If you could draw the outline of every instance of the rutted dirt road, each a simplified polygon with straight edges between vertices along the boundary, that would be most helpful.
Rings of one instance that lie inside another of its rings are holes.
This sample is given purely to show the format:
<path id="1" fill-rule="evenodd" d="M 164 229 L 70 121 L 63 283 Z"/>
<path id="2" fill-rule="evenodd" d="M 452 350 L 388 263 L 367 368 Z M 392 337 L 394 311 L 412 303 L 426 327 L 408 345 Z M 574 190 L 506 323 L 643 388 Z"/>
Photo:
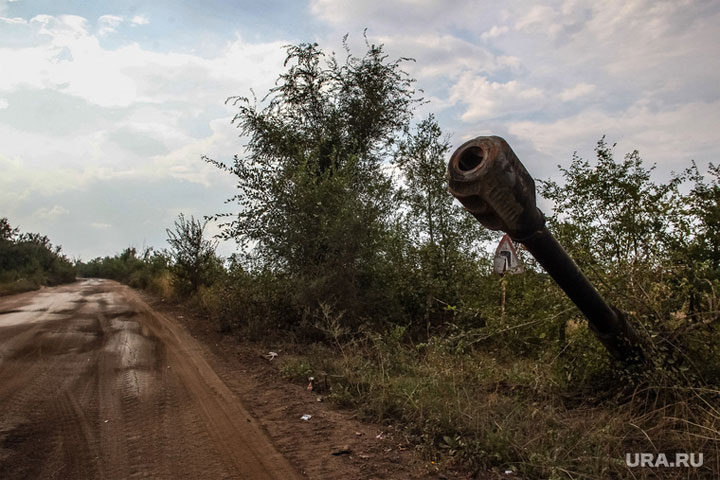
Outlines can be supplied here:
<path id="1" fill-rule="evenodd" d="M 291 464 L 277 451 L 262 428 L 201 355 L 201 346 L 185 330 L 162 314 L 156 313 L 132 290 L 110 281 L 84 280 L 74 284 L 0 299 L 0 479 L 40 478 L 109 479 L 132 478 L 291 479 L 300 477 Z"/>

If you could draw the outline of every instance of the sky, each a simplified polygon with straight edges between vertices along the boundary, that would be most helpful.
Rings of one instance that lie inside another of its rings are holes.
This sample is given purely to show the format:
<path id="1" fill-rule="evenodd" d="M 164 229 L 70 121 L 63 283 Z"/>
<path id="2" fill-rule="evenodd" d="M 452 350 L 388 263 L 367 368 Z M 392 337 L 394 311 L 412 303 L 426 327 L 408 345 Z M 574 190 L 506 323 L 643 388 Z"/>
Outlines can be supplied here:
<path id="1" fill-rule="evenodd" d="M 636 148 L 648 165 L 655 164 L 657 182 L 695 162 L 702 168 L 720 157 L 720 2 L 710 0 L 502 1 L 476 0 L 308 0 L 222 1 L 156 0 L 152 2 L 63 0 L 0 0 L 0 214 L 23 231 L 44 233 L 70 257 L 84 260 L 117 253 L 128 246 L 166 248 L 166 230 L 181 212 L 197 218 L 237 208 L 223 202 L 235 192 L 233 177 L 201 161 L 202 154 L 226 163 L 243 151 L 244 141 L 231 123 L 235 110 L 224 103 L 228 96 L 266 93 L 283 69 L 286 45 L 316 41 L 323 50 L 342 52 L 341 40 L 347 33 L 353 53 L 364 53 L 363 30 L 371 43 L 384 45 L 391 58 L 410 57 L 416 60 L 404 65 L 429 102 L 416 111 L 418 121 L 433 112 L 454 146 L 478 135 L 500 135 L 506 139 L 534 177 L 559 179 L 558 164 L 568 165 L 574 152 L 591 159 L 596 143 L 604 134 L 619 158 Z M 236 249 L 232 241 L 220 244 L 219 252 L 227 256 Z"/>

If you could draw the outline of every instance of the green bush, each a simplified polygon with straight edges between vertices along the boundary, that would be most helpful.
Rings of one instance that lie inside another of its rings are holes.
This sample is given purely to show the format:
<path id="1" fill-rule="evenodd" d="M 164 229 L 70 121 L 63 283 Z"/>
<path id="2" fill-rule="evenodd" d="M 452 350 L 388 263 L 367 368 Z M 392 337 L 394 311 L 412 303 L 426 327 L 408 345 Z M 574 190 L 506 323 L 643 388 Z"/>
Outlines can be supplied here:
<path id="1" fill-rule="evenodd" d="M 62 254 L 60 247 L 54 247 L 46 236 L 33 233 L 20 233 L 19 229 L 11 227 L 7 218 L 1 218 L 0 223 L 0 294 L 11 294 L 38 288 L 43 285 L 56 285 L 75 281 L 75 269 L 71 262 Z"/>

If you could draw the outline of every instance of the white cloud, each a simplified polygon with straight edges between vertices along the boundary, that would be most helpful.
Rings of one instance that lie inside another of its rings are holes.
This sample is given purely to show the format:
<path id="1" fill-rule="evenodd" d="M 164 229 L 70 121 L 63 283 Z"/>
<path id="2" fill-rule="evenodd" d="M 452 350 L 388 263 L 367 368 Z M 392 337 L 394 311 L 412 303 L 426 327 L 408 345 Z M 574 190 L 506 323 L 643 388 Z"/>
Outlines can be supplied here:
<path id="1" fill-rule="evenodd" d="M 485 77 L 468 74 L 461 76 L 450 92 L 450 102 L 467 105 L 461 118 L 466 122 L 486 119 L 516 113 L 522 111 L 531 111 L 537 108 L 544 101 L 546 97 L 542 90 L 538 88 L 522 84 L 514 80 L 503 83 L 489 80 Z"/>
<path id="2" fill-rule="evenodd" d="M 458 78 L 462 73 L 469 71 L 482 72 L 495 72 L 512 65 L 513 61 L 504 57 L 497 57 L 483 47 L 450 35 L 424 34 L 426 35 L 398 35 L 380 36 L 373 38 L 374 42 L 381 43 L 386 46 L 386 50 L 393 58 L 402 56 L 412 58 L 417 62 L 405 64 L 403 68 L 423 81 L 430 80 L 434 77 Z"/>
<path id="3" fill-rule="evenodd" d="M 104 230 L 111 228 L 112 226 L 111 224 L 100 222 L 93 222 L 89 224 L 91 225 L 90 226 L 95 229 Z"/>
<path id="4" fill-rule="evenodd" d="M 0 64 L 7 66 L 6 74 L 0 77 L 0 91 L 11 91 L 20 87 L 47 88 L 77 96 L 102 107 L 126 107 L 134 104 L 172 102 L 191 92 L 196 102 L 204 101 L 203 96 L 214 90 L 220 96 L 233 94 L 232 85 L 243 85 L 259 87 L 270 86 L 283 59 L 282 41 L 267 43 L 251 44 L 238 37 L 215 58 L 209 59 L 189 54 L 151 52 L 134 43 L 114 50 L 103 49 L 96 37 L 89 33 L 84 18 L 68 16 L 54 17 L 43 15 L 33 18 L 31 22 L 43 36 L 45 43 L 36 45 L 33 38 L 28 38 L 28 45 L 21 48 L 0 48 Z"/>
<path id="5" fill-rule="evenodd" d="M 149 24 L 149 20 L 147 16 L 141 15 L 135 15 L 130 21 L 131 25 L 134 26 L 146 25 Z"/>
<path id="6" fill-rule="evenodd" d="M 712 52 L 711 46 L 716 43 L 716 26 L 720 18 L 720 9 L 711 2 L 695 2 L 638 0 L 630 2 L 623 0 L 611 0 L 607 2 L 586 3 L 565 1 L 561 9 L 538 5 L 526 12 L 519 3 L 514 12 L 518 19 L 512 41 L 502 44 L 506 48 L 524 52 L 522 59 L 526 68 L 536 76 L 576 77 L 576 83 L 581 81 L 627 91 L 633 89 L 642 94 L 652 94 L 669 89 L 679 90 L 690 87 L 687 93 L 698 90 L 692 84 L 700 80 L 708 87 L 718 83 L 714 74 L 720 67 L 720 57 Z"/>
<path id="7" fill-rule="evenodd" d="M 664 166 L 665 172 L 673 169 L 678 171 L 689 165 L 689 159 L 701 159 L 701 163 L 713 157 L 717 151 L 715 133 L 720 122 L 720 100 L 712 103 L 690 103 L 674 109 L 658 112 L 643 102 L 637 102 L 621 112 L 613 113 L 596 109 L 586 110 L 574 115 L 548 122 L 532 121 L 517 121 L 509 124 L 509 132 L 515 137 L 531 141 L 538 151 L 557 159 L 559 163 L 567 159 L 572 151 L 583 147 L 592 147 L 603 134 L 607 134 L 609 140 L 618 143 L 618 151 L 623 153 L 638 149 L 645 160 Z"/>
<path id="8" fill-rule="evenodd" d="M 166 154 L 154 156 L 152 165 L 147 166 L 156 175 L 169 175 L 176 178 L 208 186 L 218 182 L 222 174 L 214 167 L 200 161 L 201 156 L 205 155 L 211 158 L 228 161 L 228 152 L 242 154 L 242 141 L 238 139 L 238 131 L 225 117 L 211 121 L 210 125 L 212 130 L 211 135 L 188 142 Z M 226 176 L 224 180 L 229 180 Z M 225 184 L 223 180 L 219 182 Z"/>
<path id="9" fill-rule="evenodd" d="M 481 38 L 485 40 L 501 36 L 509 31 L 509 26 L 502 26 L 492 25 L 491 29 L 481 34 Z"/>
<path id="10" fill-rule="evenodd" d="M 714 131 L 720 123 L 720 81 L 720 57 L 716 52 L 720 5 L 710 1 L 670 0 L 610 0 L 606 2 L 589 2 L 578 0 L 518 1 L 497 6 L 488 2 L 414 2 L 406 8 L 384 1 L 312 0 L 312 12 L 338 34 L 369 28 L 370 41 L 380 40 L 393 55 L 410 55 L 419 61 L 408 69 L 418 80 L 418 87 L 431 89 L 433 102 L 427 109 L 442 110 L 444 120 L 454 126 L 459 138 L 471 137 L 481 133 L 507 134 L 538 158 L 564 160 L 584 145 L 591 149 L 603 133 L 627 151 L 639 148 L 649 161 L 658 161 L 660 171 L 668 170 L 691 157 L 703 163 L 720 155 Z"/>
<path id="11" fill-rule="evenodd" d="M 104 161 L 100 161 L 103 153 L 92 140 L 86 137 L 75 138 L 67 142 L 40 135 L 2 129 L 0 133 L 0 142 L 5 152 L 0 153 L 0 204 L 12 212 L 16 207 L 38 195 L 53 196 L 71 190 L 83 189 L 89 183 L 102 179 L 121 176 L 123 170 L 127 171 L 127 166 L 116 165 L 106 156 L 115 154 L 106 148 Z M 19 153 L 15 143 L 24 146 L 25 150 Z"/>
<path id="12" fill-rule="evenodd" d="M 554 8 L 544 5 L 535 5 L 516 21 L 514 28 L 517 30 L 533 33 L 538 32 L 552 34 L 556 33 L 558 29 L 557 23 L 558 13 Z"/>
<path id="13" fill-rule="evenodd" d="M 30 23 L 35 25 L 38 29 L 38 33 L 50 36 L 52 45 L 63 45 L 87 36 L 87 20 L 82 17 L 74 15 L 67 15 L 53 16 L 52 15 L 37 15 L 30 20 Z"/>
<path id="14" fill-rule="evenodd" d="M 118 26 L 123 23 L 124 20 L 123 17 L 115 15 L 104 15 L 98 18 L 98 23 L 99 27 L 98 31 L 98 35 L 103 36 L 109 33 L 115 32 Z"/>
<path id="15" fill-rule="evenodd" d="M 41 208 L 36 210 L 32 215 L 37 218 L 42 220 L 55 221 L 59 217 L 66 215 L 70 213 L 67 209 L 59 205 L 55 205 L 51 208 Z"/>
<path id="16" fill-rule="evenodd" d="M 149 19 L 143 15 L 136 15 L 129 19 L 122 16 L 107 14 L 109 15 L 103 15 L 99 17 L 97 23 L 98 25 L 97 34 L 102 37 L 110 33 L 116 32 L 118 27 L 122 24 L 127 22 L 131 27 L 135 27 L 149 24 Z"/>
<path id="17" fill-rule="evenodd" d="M 22 25 L 26 25 L 28 21 L 22 18 L 10 18 L 0 17 L 0 22 L 8 24 Z"/>
<path id="18" fill-rule="evenodd" d="M 572 87 L 567 88 L 560 92 L 560 96 L 561 100 L 566 101 L 571 101 L 590 94 L 596 89 L 596 85 L 581 82 Z"/>
<path id="19" fill-rule="evenodd" d="M 442 2 L 427 0 L 402 0 L 391 2 L 384 0 L 310 0 L 310 6 L 312 13 L 322 20 L 344 32 L 351 27 L 353 31 L 360 31 L 365 27 L 370 27 L 371 33 L 380 30 L 387 32 L 423 33 L 436 32 L 450 26 L 459 25 L 484 31 L 492 27 L 487 12 L 493 8 L 480 2 L 461 0 L 446 0 Z"/>
<path id="20" fill-rule="evenodd" d="M 58 196 L 74 190 L 85 189 L 107 179 L 168 179 L 188 181 L 207 186 L 213 184 L 226 186 L 230 196 L 232 187 L 222 174 L 200 160 L 202 153 L 226 160 L 241 149 L 242 141 L 237 138 L 237 130 L 228 123 L 234 112 L 223 104 L 226 97 L 236 94 L 247 95 L 251 87 L 262 93 L 272 86 L 284 59 L 283 40 L 266 43 L 250 43 L 237 36 L 212 58 L 189 54 L 152 52 L 132 43 L 110 51 L 100 44 L 97 33 L 91 33 L 85 20 L 79 17 L 41 15 L 20 26 L 12 47 L 0 47 L 0 64 L 7 66 L 0 78 L 0 179 L 0 201 L 9 215 L 36 196 Z M 29 99 L 42 97 L 21 111 L 13 111 Z"/>

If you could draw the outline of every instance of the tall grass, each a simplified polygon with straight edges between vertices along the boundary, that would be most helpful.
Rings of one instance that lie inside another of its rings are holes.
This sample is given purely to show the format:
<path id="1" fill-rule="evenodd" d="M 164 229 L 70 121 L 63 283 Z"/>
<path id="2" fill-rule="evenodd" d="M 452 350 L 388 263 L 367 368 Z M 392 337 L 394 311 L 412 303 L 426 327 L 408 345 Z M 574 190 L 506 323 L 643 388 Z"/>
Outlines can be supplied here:
<path id="1" fill-rule="evenodd" d="M 605 362 L 601 348 L 584 352 L 598 361 L 591 375 L 568 378 L 568 372 L 579 372 L 584 364 L 572 366 L 584 353 L 548 351 L 535 357 L 459 345 L 457 336 L 449 334 L 435 336 L 425 343 L 413 343 L 403 327 L 393 327 L 382 333 L 367 331 L 353 335 L 333 327 L 332 322 L 321 328 L 330 333 L 330 342 L 296 350 L 301 353 L 280 358 L 280 371 L 293 380 L 305 381 L 308 376 L 323 379 L 329 387 L 328 398 L 340 405 L 356 410 L 364 419 L 401 426 L 407 438 L 428 460 L 452 465 L 472 473 L 493 470 L 514 472 L 524 478 L 563 479 L 584 479 L 717 478 L 720 441 L 720 388 L 688 386 L 692 382 L 660 369 L 639 379 Z M 665 453 L 671 461 L 676 453 L 703 453 L 704 465 L 699 468 L 634 468 L 626 465 L 626 453 Z M 590 345 L 595 341 L 585 329 L 574 329 L 569 335 L 571 344 Z"/>

